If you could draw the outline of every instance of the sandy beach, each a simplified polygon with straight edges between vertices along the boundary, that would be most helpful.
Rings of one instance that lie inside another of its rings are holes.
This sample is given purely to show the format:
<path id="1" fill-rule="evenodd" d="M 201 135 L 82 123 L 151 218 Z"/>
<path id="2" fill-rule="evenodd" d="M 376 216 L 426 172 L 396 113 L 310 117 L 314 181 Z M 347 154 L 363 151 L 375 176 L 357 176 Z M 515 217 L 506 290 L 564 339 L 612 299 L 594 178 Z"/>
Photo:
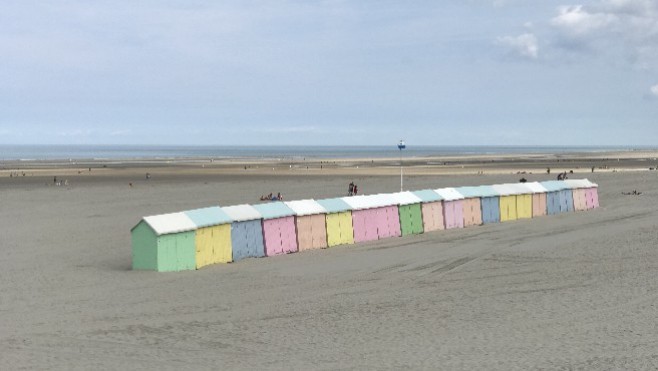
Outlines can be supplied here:
<path id="1" fill-rule="evenodd" d="M 547 156 L 476 156 L 404 159 L 405 190 L 515 182 L 524 177 L 529 181 L 553 180 L 559 171 L 574 171 L 573 178 L 587 178 L 599 184 L 601 209 L 414 236 L 207 267 L 197 271 L 158 273 L 131 270 L 130 229 L 144 216 L 210 206 L 256 203 L 261 194 L 282 192 L 287 200 L 344 196 L 350 181 L 357 182 L 362 194 L 399 191 L 399 159 L 323 159 L 104 161 L 3 162 L 0 173 L 0 369 L 106 369 L 211 370 L 224 369 L 462 369 L 466 370 L 559 369 L 653 369 L 658 367 L 658 335 L 655 318 L 658 301 L 658 188 L 657 153 L 648 151 Z M 634 189 L 642 193 L 637 196 L 621 195 Z M 56 187 L 54 177 L 69 184 Z"/>

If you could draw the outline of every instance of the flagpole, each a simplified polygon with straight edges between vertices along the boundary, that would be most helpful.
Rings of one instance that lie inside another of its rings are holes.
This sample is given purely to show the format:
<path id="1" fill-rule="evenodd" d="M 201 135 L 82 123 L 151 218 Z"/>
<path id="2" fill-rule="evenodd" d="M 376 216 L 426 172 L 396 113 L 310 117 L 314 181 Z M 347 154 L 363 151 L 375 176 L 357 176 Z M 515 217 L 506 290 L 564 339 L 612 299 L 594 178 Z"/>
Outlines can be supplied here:
<path id="1" fill-rule="evenodd" d="M 398 144 L 399 153 L 400 161 L 400 190 L 402 193 L 403 189 L 403 173 L 402 154 L 402 149 L 406 148 L 406 144 L 405 144 L 404 140 L 400 140 Z"/>

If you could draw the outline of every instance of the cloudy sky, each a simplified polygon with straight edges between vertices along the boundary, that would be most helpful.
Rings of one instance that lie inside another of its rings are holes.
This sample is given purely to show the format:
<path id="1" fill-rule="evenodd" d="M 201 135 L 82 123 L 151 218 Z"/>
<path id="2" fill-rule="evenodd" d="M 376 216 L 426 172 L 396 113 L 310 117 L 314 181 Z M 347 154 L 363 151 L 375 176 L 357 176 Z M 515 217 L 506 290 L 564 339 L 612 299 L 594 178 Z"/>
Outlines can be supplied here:
<path id="1" fill-rule="evenodd" d="M 213 145 L 238 144 L 343 144 L 348 145 L 391 144 L 402 138 L 412 145 L 658 145 L 658 0 L 598 0 L 573 2 L 569 0 L 291 1 L 63 1 L 8 0 L 0 2 L 0 143 L 53 144 L 186 144 Z"/>

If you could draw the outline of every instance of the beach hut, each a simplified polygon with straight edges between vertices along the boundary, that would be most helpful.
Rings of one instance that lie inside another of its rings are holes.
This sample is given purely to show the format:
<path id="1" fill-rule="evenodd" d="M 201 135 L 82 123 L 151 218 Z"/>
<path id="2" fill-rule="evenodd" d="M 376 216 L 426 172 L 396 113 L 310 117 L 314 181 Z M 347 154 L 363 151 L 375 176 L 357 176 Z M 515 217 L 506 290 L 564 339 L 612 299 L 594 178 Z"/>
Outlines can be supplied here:
<path id="1" fill-rule="evenodd" d="M 195 236 L 196 224 L 183 212 L 144 217 L 131 231 L 132 255 L 132 267 L 136 270 L 171 271 L 192 270 L 196 269 L 195 250 Z"/>
<path id="2" fill-rule="evenodd" d="M 547 214 L 547 190 L 538 182 L 529 182 L 524 184 L 532 193 L 532 217 L 543 216 Z"/>
<path id="3" fill-rule="evenodd" d="M 442 202 L 443 198 L 437 193 L 432 190 L 422 190 L 411 192 L 421 200 L 421 209 L 424 233 L 426 232 L 445 229 L 445 226 L 443 216 L 443 207 Z"/>
<path id="4" fill-rule="evenodd" d="M 500 221 L 500 202 L 499 198 L 500 194 L 490 185 L 482 185 L 484 186 L 473 187 L 478 189 L 473 191 L 480 195 L 480 203 L 482 219 L 482 224 L 499 223 Z"/>
<path id="5" fill-rule="evenodd" d="M 412 234 L 418 234 L 423 233 L 423 223 L 421 205 L 422 200 L 412 193 L 413 192 L 405 191 L 404 192 L 392 193 L 391 196 L 395 201 L 398 206 L 400 229 L 401 235 L 404 236 Z"/>
<path id="6" fill-rule="evenodd" d="M 459 187 L 454 189 L 465 197 L 462 203 L 463 211 L 464 227 L 479 225 L 483 223 L 482 219 L 481 200 L 481 191 L 480 187 Z"/>
<path id="7" fill-rule="evenodd" d="M 282 202 L 269 202 L 271 203 L 259 204 L 253 206 L 262 216 L 263 240 L 265 248 L 265 256 L 271 256 L 290 253 L 298 251 L 297 238 L 295 228 L 294 211 L 287 206 Z"/>
<path id="8" fill-rule="evenodd" d="M 539 183 L 547 190 L 547 213 L 550 215 L 572 211 L 573 211 L 573 195 L 569 185 L 564 181 L 547 181 Z"/>
<path id="9" fill-rule="evenodd" d="M 453 188 L 442 188 L 434 190 L 437 193 L 443 198 L 443 214 L 445 226 L 446 229 L 459 228 L 464 228 L 463 209 L 463 202 L 464 196 Z"/>
<path id="10" fill-rule="evenodd" d="M 568 179 L 564 181 L 572 190 L 574 206 L 574 210 L 578 211 L 582 211 L 595 208 L 599 206 L 598 201 L 598 195 L 597 188 L 598 186 L 587 179 Z"/>
<path id="11" fill-rule="evenodd" d="M 532 218 L 533 211 L 532 206 L 532 197 L 533 191 L 524 183 L 509 183 L 508 185 L 513 191 L 516 197 L 516 215 L 518 219 Z"/>
<path id="12" fill-rule="evenodd" d="M 496 185 L 492 185 L 493 189 L 499 194 L 499 198 L 500 220 L 502 222 L 517 220 L 516 190 L 511 187 L 507 184 L 498 184 Z"/>
<path id="13" fill-rule="evenodd" d="M 326 226 L 327 246 L 330 247 L 345 244 L 354 244 L 354 234 L 352 224 L 351 206 L 345 202 L 340 198 L 333 198 L 331 199 L 316 200 L 326 211 Z"/>
<path id="14" fill-rule="evenodd" d="M 251 205 L 235 205 L 237 206 L 222 207 L 222 210 L 232 219 L 231 228 L 231 235 L 232 255 L 233 261 L 238 261 L 245 258 L 252 257 L 261 257 L 265 256 L 262 225 L 261 221 L 262 217 L 260 213 Z"/>
<path id="15" fill-rule="evenodd" d="M 207 265 L 219 263 L 227 263 L 232 261 L 231 232 L 231 227 L 232 219 L 219 207 L 211 207 L 187 211 L 185 213 L 195 224 L 197 228 L 195 232 L 195 257 L 197 269 Z"/>
<path id="16" fill-rule="evenodd" d="M 308 200 L 290 201 L 284 203 L 295 212 L 295 222 L 298 250 L 300 251 L 312 249 L 327 248 L 326 218 L 326 209 L 314 200 Z"/>
<path id="17" fill-rule="evenodd" d="M 360 242 L 369 241 L 396 236 L 400 236 L 400 229 L 398 209 L 395 201 L 389 194 L 378 194 L 374 195 L 369 195 L 346 197 L 341 199 L 352 207 L 352 221 L 354 233 L 354 242 Z"/>

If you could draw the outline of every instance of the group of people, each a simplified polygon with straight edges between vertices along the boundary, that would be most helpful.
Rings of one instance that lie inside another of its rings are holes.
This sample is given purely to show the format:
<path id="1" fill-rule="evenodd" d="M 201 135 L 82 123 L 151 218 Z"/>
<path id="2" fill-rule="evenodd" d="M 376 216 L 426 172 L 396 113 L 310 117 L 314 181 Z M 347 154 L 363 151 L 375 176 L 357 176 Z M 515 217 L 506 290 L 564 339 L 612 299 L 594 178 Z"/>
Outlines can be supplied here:
<path id="1" fill-rule="evenodd" d="M 260 198 L 261 201 L 282 201 L 283 199 L 283 197 L 281 193 L 279 192 L 275 197 L 272 192 L 267 195 L 262 195 Z"/>
<path id="2" fill-rule="evenodd" d="M 348 196 L 353 196 L 358 194 L 358 187 L 354 182 L 350 182 L 349 186 L 348 187 Z"/>
<path id="3" fill-rule="evenodd" d="M 567 173 L 565 170 L 563 173 L 559 173 L 557 177 L 557 180 L 566 180 L 567 178 Z"/>

